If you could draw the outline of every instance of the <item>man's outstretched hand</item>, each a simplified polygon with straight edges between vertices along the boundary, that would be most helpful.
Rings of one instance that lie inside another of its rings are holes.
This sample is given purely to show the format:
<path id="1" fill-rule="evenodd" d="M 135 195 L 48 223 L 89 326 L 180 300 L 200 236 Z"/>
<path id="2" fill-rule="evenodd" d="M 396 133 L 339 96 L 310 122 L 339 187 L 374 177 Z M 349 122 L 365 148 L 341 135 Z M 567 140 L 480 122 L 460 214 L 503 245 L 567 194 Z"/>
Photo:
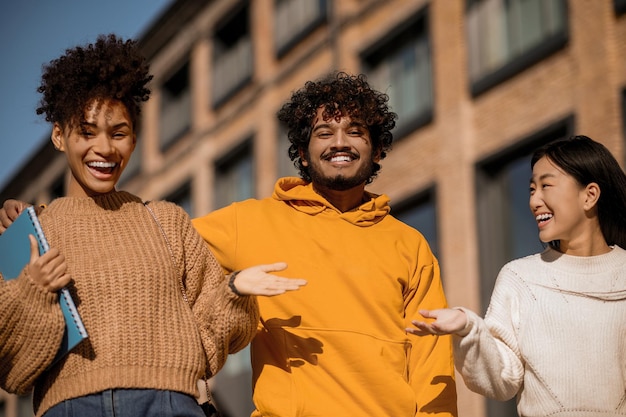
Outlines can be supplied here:
<path id="1" fill-rule="evenodd" d="M 303 279 L 293 278 L 286 278 L 271 274 L 271 272 L 281 271 L 287 268 L 287 264 L 282 262 L 272 264 L 258 265 L 244 269 L 238 273 L 234 280 L 234 284 L 239 294 L 246 295 L 273 296 L 282 294 L 286 292 L 298 290 L 301 286 L 306 285 L 307 281 Z"/>

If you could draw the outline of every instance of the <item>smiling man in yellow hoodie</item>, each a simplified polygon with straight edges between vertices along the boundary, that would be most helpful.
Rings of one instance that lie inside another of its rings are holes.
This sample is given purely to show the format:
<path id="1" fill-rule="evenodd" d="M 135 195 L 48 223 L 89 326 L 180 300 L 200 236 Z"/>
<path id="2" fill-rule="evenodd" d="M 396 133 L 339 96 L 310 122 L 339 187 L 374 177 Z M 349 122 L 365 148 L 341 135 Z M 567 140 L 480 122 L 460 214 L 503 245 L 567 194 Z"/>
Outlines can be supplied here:
<path id="1" fill-rule="evenodd" d="M 405 332 L 420 310 L 442 308 L 447 305 L 441 284 L 439 266 L 423 235 L 391 216 L 388 196 L 369 193 L 365 188 L 375 177 L 391 145 L 396 116 L 388 107 L 386 95 L 371 89 L 364 77 L 338 73 L 304 85 L 279 111 L 278 118 L 287 125 L 290 143 L 289 155 L 299 169 L 301 178 L 279 178 L 271 198 L 239 202 L 194 220 L 194 225 L 209 245 L 226 272 L 231 273 L 254 265 L 285 261 L 289 269 L 276 273 L 307 279 L 308 285 L 302 290 L 259 300 L 261 323 L 252 345 L 252 358 L 255 410 L 253 416 L 403 417 L 426 416 L 457 416 L 457 410 L 451 342 L 448 336 L 416 337 Z"/>

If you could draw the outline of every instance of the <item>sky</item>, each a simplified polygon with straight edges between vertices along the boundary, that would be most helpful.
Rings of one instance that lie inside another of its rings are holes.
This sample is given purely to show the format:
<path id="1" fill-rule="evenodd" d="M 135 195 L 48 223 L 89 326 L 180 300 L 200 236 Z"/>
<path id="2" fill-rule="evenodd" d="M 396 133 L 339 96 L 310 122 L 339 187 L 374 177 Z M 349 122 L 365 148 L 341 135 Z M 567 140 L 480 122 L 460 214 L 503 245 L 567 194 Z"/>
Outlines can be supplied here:
<path id="1" fill-rule="evenodd" d="M 60 56 L 68 48 L 93 42 L 99 34 L 115 33 L 125 38 L 139 38 L 147 29 L 174 0 L 0 0 L 0 189 L 4 186 L 49 137 L 50 125 L 35 112 L 40 98 L 36 90 L 40 83 L 42 65 Z"/>

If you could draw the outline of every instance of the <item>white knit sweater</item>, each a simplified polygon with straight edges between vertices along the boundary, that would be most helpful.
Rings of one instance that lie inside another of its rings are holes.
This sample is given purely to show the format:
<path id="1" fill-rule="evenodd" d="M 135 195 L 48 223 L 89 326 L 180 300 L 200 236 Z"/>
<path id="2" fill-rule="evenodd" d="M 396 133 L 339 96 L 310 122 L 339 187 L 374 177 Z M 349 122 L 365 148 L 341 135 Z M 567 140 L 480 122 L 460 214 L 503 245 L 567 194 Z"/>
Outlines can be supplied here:
<path id="1" fill-rule="evenodd" d="M 590 417 L 626 416 L 626 251 L 616 246 L 608 254 L 590 257 L 575 257 L 562 254 L 552 249 L 508 263 L 499 273 L 485 319 L 463 308 L 469 317 L 464 337 L 454 336 L 455 363 L 467 386 L 473 391 L 494 399 L 507 400 L 517 395 L 518 413 L 523 417 L 553 416 Z"/>

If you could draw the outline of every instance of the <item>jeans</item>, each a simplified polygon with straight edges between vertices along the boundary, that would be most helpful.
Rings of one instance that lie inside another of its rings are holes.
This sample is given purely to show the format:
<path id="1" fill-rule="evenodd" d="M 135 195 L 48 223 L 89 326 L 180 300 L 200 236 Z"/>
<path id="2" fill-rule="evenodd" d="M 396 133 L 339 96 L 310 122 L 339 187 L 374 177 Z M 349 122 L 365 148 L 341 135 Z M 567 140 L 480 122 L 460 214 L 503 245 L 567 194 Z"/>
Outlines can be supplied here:
<path id="1" fill-rule="evenodd" d="M 146 389 L 113 389 L 64 401 L 49 409 L 43 417 L 205 417 L 195 398 L 185 394 L 173 391 Z"/>

